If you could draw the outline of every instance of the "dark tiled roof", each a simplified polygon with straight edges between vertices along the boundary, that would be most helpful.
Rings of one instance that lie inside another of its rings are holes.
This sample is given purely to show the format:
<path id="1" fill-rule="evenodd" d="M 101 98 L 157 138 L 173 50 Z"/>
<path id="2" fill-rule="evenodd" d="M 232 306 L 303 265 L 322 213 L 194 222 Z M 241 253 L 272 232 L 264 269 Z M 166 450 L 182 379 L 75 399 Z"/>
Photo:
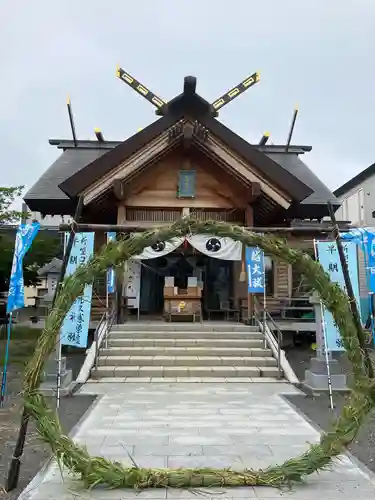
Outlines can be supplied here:
<path id="1" fill-rule="evenodd" d="M 309 187 L 282 167 L 261 151 L 246 141 L 210 115 L 202 113 L 201 104 L 202 98 L 196 94 L 189 96 L 183 94 L 172 101 L 171 107 L 171 113 L 154 122 L 113 149 L 103 156 L 95 160 L 89 165 L 59 184 L 64 192 L 71 196 L 76 196 L 83 190 L 131 156 L 172 126 L 181 118 L 186 117 L 197 120 L 230 148 L 255 167 L 271 181 L 281 188 L 286 189 L 293 199 L 300 201 L 307 197 L 312 191 Z M 191 115 L 193 109 L 193 117 Z"/>
<path id="2" fill-rule="evenodd" d="M 26 194 L 23 199 L 31 210 L 43 212 L 40 208 L 47 207 L 44 213 L 65 214 L 69 214 L 74 207 L 69 197 L 59 188 L 59 184 L 63 182 L 99 157 L 106 153 L 108 149 L 94 148 L 84 148 L 68 149 L 61 154 L 57 159 L 42 175 Z M 49 211 L 53 205 L 54 211 Z"/>
<path id="3" fill-rule="evenodd" d="M 300 158 L 298 154 L 292 153 L 273 153 L 267 152 L 266 154 L 271 157 L 291 173 L 312 188 L 313 193 L 300 203 L 292 205 L 287 212 L 288 217 L 303 219 L 307 219 L 311 218 L 320 219 L 329 215 L 327 203 L 329 200 L 335 209 L 339 208 L 340 203 L 336 197 L 318 177 L 313 172 Z"/>
<path id="4" fill-rule="evenodd" d="M 289 153 L 283 153 L 279 146 L 262 146 L 252 145 L 214 118 L 211 105 L 196 93 L 185 84 L 184 92 L 168 103 L 165 115 L 123 142 L 79 141 L 77 148 L 70 148 L 66 141 L 50 141 L 64 151 L 51 167 L 47 170 L 25 196 L 25 200 L 30 209 L 47 213 L 72 213 L 75 197 L 86 188 L 175 124 L 184 117 L 197 121 L 230 148 L 252 165 L 275 185 L 287 190 L 295 204 L 307 206 L 317 205 L 325 206 L 328 198 L 335 203 L 336 198 L 299 158 L 297 153 L 302 153 L 310 149 L 306 146 L 297 151 L 292 145 Z"/>
<path id="5" fill-rule="evenodd" d="M 62 260 L 55 257 L 55 258 L 52 259 L 52 261 L 46 264 L 38 270 L 38 275 L 40 276 L 44 276 L 50 273 L 58 273 L 61 271 L 62 265 Z"/>
<path id="6" fill-rule="evenodd" d="M 31 210 L 44 211 L 40 208 L 45 208 L 45 213 L 71 213 L 74 209 L 74 205 L 66 194 L 60 189 L 58 185 L 91 163 L 97 158 L 108 152 L 108 142 L 104 147 L 96 141 L 87 141 L 74 149 L 72 141 L 54 141 L 57 147 L 60 143 L 65 150 L 53 164 L 38 180 L 25 196 L 25 200 Z M 301 202 L 306 208 L 310 205 L 322 205 L 325 214 L 327 199 L 338 205 L 337 198 L 319 179 L 301 159 L 298 154 L 311 149 L 306 146 L 291 146 L 288 153 L 281 153 L 283 146 L 271 145 L 260 148 L 269 157 L 298 179 L 313 189 L 313 193 Z M 120 142 L 111 141 L 111 147 L 119 146 Z"/>
<path id="7" fill-rule="evenodd" d="M 289 153 L 276 153 L 266 152 L 267 155 L 283 167 L 294 176 L 307 185 L 313 190 L 313 193 L 300 203 L 305 204 L 325 204 L 329 201 L 337 205 L 338 201 L 336 197 L 328 188 L 313 172 L 300 158 L 297 154 Z"/>

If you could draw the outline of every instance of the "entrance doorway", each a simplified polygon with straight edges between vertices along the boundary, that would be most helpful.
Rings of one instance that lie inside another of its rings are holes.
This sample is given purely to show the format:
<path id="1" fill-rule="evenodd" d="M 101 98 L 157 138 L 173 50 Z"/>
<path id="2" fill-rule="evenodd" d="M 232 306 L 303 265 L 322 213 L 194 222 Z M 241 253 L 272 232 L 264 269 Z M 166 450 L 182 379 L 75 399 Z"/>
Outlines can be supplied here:
<path id="1" fill-rule="evenodd" d="M 168 255 L 161 257 L 142 261 L 141 275 L 140 314 L 159 316 L 163 315 L 164 303 L 163 292 L 165 276 L 174 276 L 176 286 L 183 289 L 187 288 L 188 277 L 195 276 L 203 284 L 202 307 L 204 317 L 208 318 L 208 311 L 219 311 L 221 303 L 228 302 L 233 295 L 233 262 L 209 257 L 189 247 L 185 249 L 180 248 Z"/>

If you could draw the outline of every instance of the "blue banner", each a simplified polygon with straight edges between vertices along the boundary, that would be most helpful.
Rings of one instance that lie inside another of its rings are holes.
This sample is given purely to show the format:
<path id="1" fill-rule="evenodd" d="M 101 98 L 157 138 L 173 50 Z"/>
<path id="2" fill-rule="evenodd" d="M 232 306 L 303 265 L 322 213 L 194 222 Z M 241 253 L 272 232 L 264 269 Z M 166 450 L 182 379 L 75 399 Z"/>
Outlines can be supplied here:
<path id="1" fill-rule="evenodd" d="M 331 281 L 336 283 L 346 292 L 344 277 L 336 243 L 334 242 L 317 242 L 318 259 L 323 268 L 330 276 Z M 343 248 L 348 266 L 349 274 L 352 285 L 355 298 L 360 309 L 359 277 L 358 270 L 357 245 L 353 242 L 343 242 Z M 324 308 L 324 313 L 325 333 L 328 351 L 343 351 L 344 349 L 340 333 L 334 321 L 332 314 Z"/>
<path id="2" fill-rule="evenodd" d="M 77 298 L 71 307 L 63 322 L 61 330 L 61 344 L 71 346 L 83 348 L 87 348 L 87 341 L 91 310 L 92 290 L 92 284 L 86 284 L 83 295 Z M 66 276 L 73 274 L 78 267 L 86 264 L 93 254 L 94 248 L 94 233 L 76 233 L 70 254 L 65 275 Z M 66 240 L 70 235 L 66 233 Z"/>
<path id="3" fill-rule="evenodd" d="M 35 237 L 39 230 L 40 226 L 39 222 L 34 222 L 31 224 L 21 224 L 18 229 L 16 235 L 15 248 L 9 285 L 9 288 L 6 313 L 10 313 L 13 311 L 24 307 L 24 290 L 23 267 L 23 259 L 30 247 Z"/>
<path id="4" fill-rule="evenodd" d="M 248 280 L 248 293 L 264 293 L 265 282 L 264 265 L 264 252 L 260 249 L 256 247 L 246 247 L 246 264 Z"/>
<path id="5" fill-rule="evenodd" d="M 340 234 L 342 240 L 351 241 L 359 245 L 361 249 L 364 253 L 365 261 L 367 284 L 368 289 L 371 293 L 375 293 L 375 232 L 374 228 L 354 228 L 350 231 L 345 233 Z"/>
<path id="6" fill-rule="evenodd" d="M 108 294 L 110 294 L 115 292 L 115 272 L 113 268 L 112 267 L 108 269 L 107 274 L 107 290 Z M 107 235 L 107 244 L 111 241 L 115 241 L 116 239 L 116 233 L 114 232 L 108 232 Z"/>
<path id="7" fill-rule="evenodd" d="M 368 280 L 367 279 L 368 288 L 371 293 L 375 293 L 375 233 L 368 233 L 364 239 L 363 244 L 366 259 L 365 260 L 365 264 L 367 268 L 367 272 Z"/>

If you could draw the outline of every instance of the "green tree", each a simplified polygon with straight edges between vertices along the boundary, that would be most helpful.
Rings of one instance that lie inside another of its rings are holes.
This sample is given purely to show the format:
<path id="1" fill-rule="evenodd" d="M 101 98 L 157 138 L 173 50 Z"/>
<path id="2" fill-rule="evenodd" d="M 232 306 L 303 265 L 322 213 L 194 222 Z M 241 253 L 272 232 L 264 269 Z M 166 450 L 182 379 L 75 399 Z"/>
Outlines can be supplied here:
<path id="1" fill-rule="evenodd" d="M 58 235 L 45 235 L 41 231 L 35 238 L 23 261 L 24 279 L 25 286 L 31 286 L 39 283 L 38 269 L 49 262 L 55 257 L 62 257 L 62 249 L 61 240 Z M 15 240 L 15 232 L 11 233 L 4 233 L 0 235 L 0 292 L 8 291 L 9 281 L 13 259 Z"/>
<path id="2" fill-rule="evenodd" d="M 23 213 L 15 210 L 12 210 L 11 207 L 15 200 L 21 196 L 24 186 L 8 187 L 0 187 L 0 224 L 12 224 L 17 223 L 21 220 Z"/>
<path id="3" fill-rule="evenodd" d="M 0 292 L 8 291 L 9 281 L 13 259 L 16 231 L 8 225 L 20 223 L 22 217 L 28 214 L 11 209 L 15 200 L 21 196 L 24 186 L 9 187 L 0 187 L 0 224 L 1 228 L 0 237 Z M 39 282 L 38 269 L 47 263 L 51 261 L 53 257 L 61 257 L 62 250 L 60 237 L 56 234 L 51 234 L 39 232 L 33 242 L 29 250 L 24 259 L 24 280 L 25 286 L 35 285 Z"/>

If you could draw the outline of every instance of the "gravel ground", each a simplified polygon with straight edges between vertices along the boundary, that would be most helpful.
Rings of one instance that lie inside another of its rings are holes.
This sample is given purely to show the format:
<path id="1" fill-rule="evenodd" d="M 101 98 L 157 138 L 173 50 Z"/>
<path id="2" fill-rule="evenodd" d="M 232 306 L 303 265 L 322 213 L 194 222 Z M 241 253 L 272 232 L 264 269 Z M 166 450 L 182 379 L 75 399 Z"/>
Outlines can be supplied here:
<path id="1" fill-rule="evenodd" d="M 21 468 L 19 484 L 17 489 L 6 495 L 4 488 L 10 462 L 19 428 L 22 402 L 19 394 L 21 389 L 23 376 L 23 366 L 15 364 L 10 366 L 8 373 L 8 397 L 5 407 L 0 410 L 0 500 L 15 500 L 33 477 L 37 474 L 51 454 L 48 445 L 40 441 L 33 422 L 30 420 Z M 93 402 L 96 397 L 85 395 L 62 398 L 60 409 L 60 419 L 64 433 L 69 433 Z M 68 368 L 73 369 L 73 376 L 77 375 L 85 355 L 79 352 L 66 354 Z M 55 401 L 50 401 L 51 407 Z"/>
<path id="2" fill-rule="evenodd" d="M 334 393 L 333 398 L 335 409 L 331 411 L 328 394 L 313 395 L 307 394 L 305 395 L 288 396 L 287 399 L 295 406 L 310 420 L 324 430 L 328 430 L 337 415 L 339 415 L 343 407 L 348 402 L 348 394 Z M 375 410 L 369 416 L 367 420 L 362 426 L 356 439 L 348 449 L 351 453 L 371 470 L 375 473 Z M 305 345 L 301 345 L 300 347 L 287 350 L 286 355 L 298 378 L 303 382 L 305 370 L 308 368 L 310 358 L 314 356 L 315 352 Z M 348 361 L 346 355 L 342 355 L 337 358 L 343 370 L 350 380 L 351 374 L 350 364 Z M 375 359 L 374 352 L 371 352 L 372 358 Z"/>

